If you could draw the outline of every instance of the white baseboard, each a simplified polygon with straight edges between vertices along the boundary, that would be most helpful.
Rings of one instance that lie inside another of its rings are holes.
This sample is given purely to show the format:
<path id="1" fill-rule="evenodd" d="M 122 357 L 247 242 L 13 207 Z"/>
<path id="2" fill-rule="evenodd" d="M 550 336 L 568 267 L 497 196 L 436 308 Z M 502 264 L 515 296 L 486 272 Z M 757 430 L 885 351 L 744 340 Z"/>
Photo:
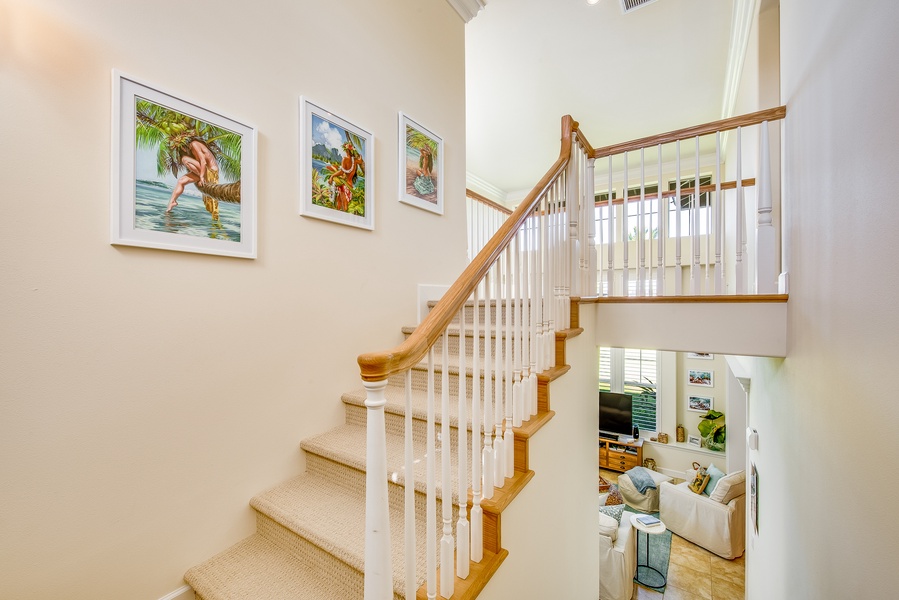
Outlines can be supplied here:
<path id="1" fill-rule="evenodd" d="M 160 598 L 159 600 L 195 600 L 195 595 L 193 589 L 189 585 L 185 585 Z"/>

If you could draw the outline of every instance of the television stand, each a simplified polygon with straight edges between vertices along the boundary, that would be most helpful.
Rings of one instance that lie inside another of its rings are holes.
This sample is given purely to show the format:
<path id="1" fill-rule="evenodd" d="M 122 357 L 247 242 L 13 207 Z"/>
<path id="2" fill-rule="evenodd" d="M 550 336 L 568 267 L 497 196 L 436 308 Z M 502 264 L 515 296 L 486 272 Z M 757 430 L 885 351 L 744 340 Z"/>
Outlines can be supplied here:
<path id="1" fill-rule="evenodd" d="M 643 439 L 638 439 L 632 442 L 625 442 L 599 437 L 599 467 L 614 471 L 624 472 L 636 466 L 642 466 L 643 460 Z"/>

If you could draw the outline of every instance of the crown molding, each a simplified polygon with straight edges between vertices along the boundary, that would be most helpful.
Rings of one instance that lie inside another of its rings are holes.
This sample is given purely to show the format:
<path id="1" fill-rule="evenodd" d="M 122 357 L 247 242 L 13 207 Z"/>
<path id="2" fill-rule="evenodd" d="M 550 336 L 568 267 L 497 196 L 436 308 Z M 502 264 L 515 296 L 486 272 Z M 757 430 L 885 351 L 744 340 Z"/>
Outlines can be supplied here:
<path id="1" fill-rule="evenodd" d="M 466 24 L 477 15 L 485 6 L 487 0 L 446 0 L 456 11 Z"/>
<path id="2" fill-rule="evenodd" d="M 734 0 L 734 6 L 731 31 L 726 70 L 724 93 L 721 114 L 722 119 L 732 117 L 734 113 L 737 95 L 754 17 L 759 7 L 759 0 Z"/>
<path id="3" fill-rule="evenodd" d="M 504 191 L 490 183 L 469 172 L 466 172 L 466 188 L 475 192 L 499 204 L 506 205 L 507 195 Z"/>

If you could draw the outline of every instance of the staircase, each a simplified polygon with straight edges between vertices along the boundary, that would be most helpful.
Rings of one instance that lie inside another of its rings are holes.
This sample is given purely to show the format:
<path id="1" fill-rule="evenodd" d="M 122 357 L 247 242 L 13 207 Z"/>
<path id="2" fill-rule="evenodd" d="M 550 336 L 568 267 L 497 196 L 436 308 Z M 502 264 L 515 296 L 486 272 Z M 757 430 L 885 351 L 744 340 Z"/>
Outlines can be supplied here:
<path id="1" fill-rule="evenodd" d="M 302 441 L 301 447 L 306 453 L 307 472 L 251 499 L 251 505 L 256 512 L 256 533 L 209 560 L 190 569 L 184 576 L 200 600 L 320 600 L 362 599 L 364 586 L 366 446 L 366 391 L 361 388 L 342 395 L 346 413 L 345 423 L 327 432 Z M 564 363 L 564 339 L 575 331 L 556 333 L 556 367 L 538 375 L 538 413 L 515 430 L 515 472 L 489 500 L 482 500 L 484 556 L 480 563 L 471 563 L 471 572 L 465 580 L 456 578 L 453 599 L 475 598 L 508 554 L 501 546 L 501 515 L 534 474 L 528 467 L 528 441 L 554 414 L 549 408 L 548 383 L 568 370 Z M 405 376 L 396 374 L 388 379 L 385 409 L 391 538 L 394 599 L 405 598 L 404 552 L 404 487 L 408 479 L 404 471 Z M 417 552 L 417 598 L 426 598 L 424 541 L 426 537 L 425 441 L 427 434 L 427 363 L 416 364 L 411 373 L 413 448 L 417 463 L 414 476 Z M 436 413 L 437 465 L 444 441 L 439 438 L 441 422 L 448 418 L 451 426 L 450 446 L 454 475 L 451 489 L 458 489 L 456 464 L 459 421 L 455 402 L 460 384 L 467 386 L 469 400 L 474 383 L 484 388 L 483 371 L 472 373 L 470 358 L 466 374 L 448 366 L 452 411 L 447 415 Z M 449 353 L 456 357 L 460 343 L 466 343 L 469 358 L 473 341 L 470 329 L 461 337 L 458 325 L 447 330 Z M 442 482 L 437 478 L 437 537 L 442 527 L 441 512 Z M 493 349 L 505 342 L 491 333 Z M 440 392 L 441 366 L 434 375 Z M 408 337 L 415 329 L 407 327 L 402 330 Z M 471 422 L 468 418 L 463 425 L 471 432 Z M 439 364 L 458 364 L 457 358 Z M 453 494 L 453 505 L 458 503 L 458 494 Z M 453 512 L 453 524 L 458 514 L 458 507 Z"/>

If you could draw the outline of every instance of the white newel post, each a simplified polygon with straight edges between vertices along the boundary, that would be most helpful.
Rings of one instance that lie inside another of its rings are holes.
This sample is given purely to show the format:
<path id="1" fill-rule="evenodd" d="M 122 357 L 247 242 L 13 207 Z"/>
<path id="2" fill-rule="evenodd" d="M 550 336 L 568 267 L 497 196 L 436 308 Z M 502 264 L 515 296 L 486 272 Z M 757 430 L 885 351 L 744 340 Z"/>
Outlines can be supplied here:
<path id="1" fill-rule="evenodd" d="M 391 551 L 389 521 L 386 446 L 386 435 L 384 409 L 386 403 L 385 390 L 388 383 L 386 379 L 380 381 L 363 383 L 367 393 L 365 404 L 367 409 L 366 500 L 365 568 L 364 585 L 364 600 L 388 600 L 393 598 L 393 573 L 391 561 Z"/>
<path id="2" fill-rule="evenodd" d="M 764 121 L 761 125 L 759 147 L 759 169 L 758 184 L 756 249 L 757 253 L 756 270 L 756 293 L 761 294 L 777 293 L 778 285 L 777 258 L 775 254 L 776 234 L 773 222 L 773 202 L 772 198 L 770 156 L 768 122 Z"/>
<path id="3" fill-rule="evenodd" d="M 595 159 L 589 158 L 587 162 L 587 174 L 585 180 L 585 209 L 587 232 L 587 255 L 586 264 L 587 274 L 585 288 L 581 293 L 590 296 L 599 295 L 597 281 L 596 226 L 595 195 Z"/>

